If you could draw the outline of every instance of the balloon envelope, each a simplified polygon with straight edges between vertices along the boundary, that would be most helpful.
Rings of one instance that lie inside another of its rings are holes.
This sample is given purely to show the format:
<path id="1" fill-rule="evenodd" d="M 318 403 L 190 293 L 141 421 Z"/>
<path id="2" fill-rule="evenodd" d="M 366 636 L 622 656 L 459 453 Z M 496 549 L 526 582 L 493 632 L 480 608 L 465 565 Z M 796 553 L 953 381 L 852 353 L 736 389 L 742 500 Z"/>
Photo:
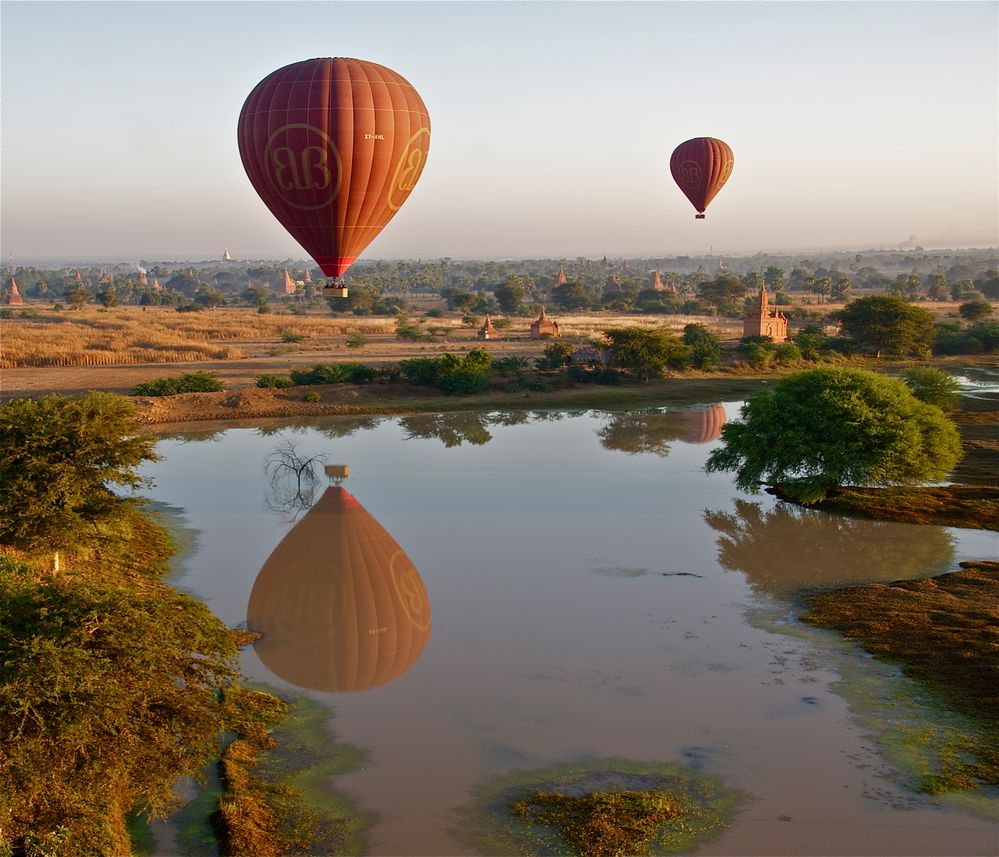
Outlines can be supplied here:
<path id="1" fill-rule="evenodd" d="M 698 212 L 697 219 L 703 219 L 706 208 L 731 175 L 734 163 L 734 157 L 731 148 L 721 140 L 709 137 L 701 137 L 688 140 L 676 147 L 670 159 L 670 169 L 673 179 Z"/>
<path id="2" fill-rule="evenodd" d="M 430 605 L 422 579 L 409 558 L 386 530 L 342 486 L 329 487 L 314 507 L 293 527 L 268 558 L 254 582 L 247 610 L 247 627 L 264 635 L 253 645 L 258 656 L 273 673 L 298 687 L 326 691 L 353 691 L 376 687 L 396 679 L 412 666 L 423 651 L 431 632 Z"/>
<path id="3" fill-rule="evenodd" d="M 240 156 L 251 183 L 269 209 L 329 277 L 341 277 L 407 199 L 421 174 L 429 151 L 430 121 L 425 105 L 413 86 L 396 72 L 375 63 L 349 58 L 316 58 L 288 65 L 269 74 L 251 91 L 241 111 L 237 131 Z"/>

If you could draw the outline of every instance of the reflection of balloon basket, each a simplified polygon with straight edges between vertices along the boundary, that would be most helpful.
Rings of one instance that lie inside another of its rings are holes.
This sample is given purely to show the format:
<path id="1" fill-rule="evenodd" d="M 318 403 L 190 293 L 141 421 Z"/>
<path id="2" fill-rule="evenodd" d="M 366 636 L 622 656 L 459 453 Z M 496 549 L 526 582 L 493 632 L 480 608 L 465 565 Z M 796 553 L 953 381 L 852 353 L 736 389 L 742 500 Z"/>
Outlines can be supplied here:
<path id="1" fill-rule="evenodd" d="M 333 297 L 348 298 L 348 289 L 344 282 L 339 279 L 332 281 L 327 281 L 323 288 L 323 294 L 328 297 Z"/>
<path id="2" fill-rule="evenodd" d="M 706 215 L 704 213 L 700 213 L 696 215 L 695 214 L 695 219 L 706 219 Z"/>

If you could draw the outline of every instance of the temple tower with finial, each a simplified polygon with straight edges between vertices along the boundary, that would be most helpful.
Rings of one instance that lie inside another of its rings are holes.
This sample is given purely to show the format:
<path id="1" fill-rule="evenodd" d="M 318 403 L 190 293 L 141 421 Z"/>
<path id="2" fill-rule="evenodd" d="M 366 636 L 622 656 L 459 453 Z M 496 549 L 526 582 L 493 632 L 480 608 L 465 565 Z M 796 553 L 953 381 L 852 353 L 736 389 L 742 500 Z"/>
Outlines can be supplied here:
<path id="1" fill-rule="evenodd" d="M 559 326 L 557 321 L 548 317 L 544 307 L 542 307 L 541 314 L 538 319 L 531 323 L 531 339 L 539 339 L 547 337 L 560 338 Z"/>
<path id="2" fill-rule="evenodd" d="M 25 302 L 17 286 L 15 279 L 12 276 L 7 293 L 4 299 L 4 304 L 8 306 L 23 306 Z"/>
<path id="3" fill-rule="evenodd" d="M 487 313 L 483 324 L 476 335 L 479 340 L 486 340 L 495 339 L 497 335 L 497 332 L 491 321 L 490 317 Z"/>
<path id="4" fill-rule="evenodd" d="M 743 317 L 743 337 L 752 336 L 768 336 L 775 342 L 784 342 L 787 338 L 788 322 L 786 316 L 775 306 L 771 308 L 765 285 L 761 289 L 753 308 Z"/>

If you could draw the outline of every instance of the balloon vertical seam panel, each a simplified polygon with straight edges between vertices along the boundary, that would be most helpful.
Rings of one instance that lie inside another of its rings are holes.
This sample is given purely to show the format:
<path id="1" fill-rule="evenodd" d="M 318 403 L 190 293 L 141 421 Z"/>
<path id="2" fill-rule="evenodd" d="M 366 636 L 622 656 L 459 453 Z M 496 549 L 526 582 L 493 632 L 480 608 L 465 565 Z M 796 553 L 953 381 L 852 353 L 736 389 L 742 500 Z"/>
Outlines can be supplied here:
<path id="1" fill-rule="evenodd" d="M 410 127 L 410 116 L 406 112 L 406 135 L 397 134 L 398 117 L 401 121 L 402 112 L 398 110 L 396 96 L 402 94 L 402 86 L 392 88 L 389 70 L 382 67 L 376 67 L 372 70 L 379 76 L 380 96 L 386 100 L 389 106 L 381 109 L 388 111 L 392 121 L 391 134 L 392 152 L 382 159 L 383 167 L 380 171 L 381 182 L 376 194 L 372 194 L 367 210 L 362 205 L 360 221 L 358 227 L 359 235 L 355 235 L 354 241 L 369 243 L 377 232 L 386 225 L 394 214 L 388 204 L 392 174 L 401 137 L 407 139 Z M 379 109 L 376 98 L 372 106 L 375 112 L 375 128 L 379 129 Z M 381 208 L 381 221 L 379 224 L 377 215 L 379 204 Z"/>
<path id="2" fill-rule="evenodd" d="M 345 202 L 346 223 L 343 227 L 341 254 L 347 258 L 355 257 L 359 251 L 357 244 L 357 234 L 362 227 L 360 218 L 366 198 L 370 193 L 379 128 L 374 108 L 375 104 L 374 88 L 370 79 L 370 69 L 354 60 L 343 60 L 351 93 L 353 108 L 351 135 L 352 152 L 351 156 L 352 172 Z M 370 146 L 359 146 L 361 133 L 370 134 Z"/>

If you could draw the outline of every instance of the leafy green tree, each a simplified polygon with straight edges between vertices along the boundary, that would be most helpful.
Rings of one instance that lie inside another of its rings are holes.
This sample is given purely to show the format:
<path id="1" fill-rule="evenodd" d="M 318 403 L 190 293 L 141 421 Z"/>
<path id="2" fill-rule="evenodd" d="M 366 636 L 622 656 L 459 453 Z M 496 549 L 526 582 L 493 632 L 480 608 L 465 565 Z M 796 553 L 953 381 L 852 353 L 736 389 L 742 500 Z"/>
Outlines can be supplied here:
<path id="1" fill-rule="evenodd" d="M 683 342 L 691 348 L 691 362 L 694 367 L 701 369 L 710 369 L 718 367 L 721 363 L 722 353 L 720 340 L 703 324 L 697 323 L 689 323 L 683 329 Z"/>
<path id="2" fill-rule="evenodd" d="M 613 365 L 634 370 L 640 381 L 660 375 L 669 367 L 681 367 L 691 358 L 692 349 L 666 328 L 646 328 L 635 327 L 627 328 L 609 329 L 603 332 L 612 358 Z"/>
<path id="3" fill-rule="evenodd" d="M 848 299 L 852 286 L 852 282 L 848 276 L 840 275 L 836 280 L 831 289 L 830 296 L 833 300 L 840 301 L 844 301 Z"/>
<path id="4" fill-rule="evenodd" d="M 976 300 L 961 304 L 958 310 L 961 317 L 970 322 L 975 322 L 988 317 L 993 313 L 993 307 L 987 300 Z"/>
<path id="5" fill-rule="evenodd" d="M 752 336 L 743 338 L 737 348 L 739 355 L 754 368 L 762 371 L 770 368 L 775 360 L 777 353 L 777 348 L 770 337 L 764 336 Z"/>
<path id="6" fill-rule="evenodd" d="M 83 305 L 90 301 L 92 297 L 90 291 L 84 288 L 75 288 L 69 290 L 64 293 L 64 298 L 73 310 L 77 310 L 81 309 Z"/>
<path id="7" fill-rule="evenodd" d="M 999 322 L 989 320 L 985 320 L 977 323 L 968 329 L 968 333 L 973 336 L 981 342 L 985 353 L 992 353 L 999 349 Z"/>
<path id="8" fill-rule="evenodd" d="M 111 489 L 113 485 L 133 489 L 144 482 L 135 469 L 144 462 L 157 460 L 154 436 L 140 433 L 135 405 L 126 398 L 106 393 L 92 393 L 77 397 L 52 396 L 11 400 L 0 406 L 0 542 L 29 551 L 70 549 L 87 544 L 96 522 L 111 515 L 123 501 Z"/>
<path id="9" fill-rule="evenodd" d="M 711 281 L 702 283 L 698 289 L 698 298 L 716 308 L 719 314 L 731 317 L 741 316 L 743 309 L 743 305 L 745 294 L 745 286 L 739 278 L 733 275 L 724 274 Z"/>
<path id="10" fill-rule="evenodd" d="M 583 284 L 576 282 L 567 282 L 554 289 L 553 298 L 557 306 L 562 310 L 584 309 L 590 307 L 593 302 L 593 296 Z"/>
<path id="11" fill-rule="evenodd" d="M 535 361 L 537 368 L 543 371 L 550 371 L 562 369 L 568 364 L 569 358 L 573 351 L 573 347 L 570 344 L 562 342 L 551 342 L 545 346 L 543 356 Z"/>
<path id="12" fill-rule="evenodd" d="M 509 315 L 513 315 L 519 312 L 525 296 L 525 289 L 523 283 L 517 278 L 510 278 L 496 288 L 494 294 L 501 310 Z"/>
<path id="13" fill-rule="evenodd" d="M 783 269 L 773 265 L 769 265 L 765 270 L 763 274 L 765 284 L 773 291 L 782 290 L 785 286 L 785 273 Z"/>
<path id="14" fill-rule="evenodd" d="M 843 334 L 862 352 L 879 355 L 903 356 L 907 355 L 928 356 L 935 336 L 934 320 L 932 314 L 921 308 L 912 306 L 900 297 L 887 295 L 876 295 L 855 299 L 837 314 Z"/>
<path id="15" fill-rule="evenodd" d="M 857 369 L 823 368 L 792 375 L 771 389 L 751 397 L 741 409 L 740 420 L 727 424 L 722 431 L 723 446 L 710 454 L 706 467 L 707 471 L 735 471 L 739 489 L 756 492 L 762 484 L 781 485 L 804 502 L 817 502 L 834 486 L 907 484 L 944 479 L 962 457 L 958 430 L 939 408 L 919 401 L 903 381 Z"/>
<path id="16" fill-rule="evenodd" d="M 926 289 L 927 297 L 932 300 L 940 302 L 948 300 L 950 295 L 950 285 L 945 274 L 941 273 L 935 273 L 927 276 Z"/>
<path id="17" fill-rule="evenodd" d="M 237 679 L 236 650 L 231 632 L 203 604 L 151 581 L 140 591 L 69 575 L 38 580 L 33 569 L 0 555 L 0 744 L 4 748 L 0 768 L 1 844 L 6 840 L 19 853 L 76 856 L 131 853 L 124 817 L 137 804 L 158 813 L 177 807 L 173 786 L 179 776 L 196 774 L 218 750 L 217 740 L 225 725 L 225 705 L 219 694 Z"/>
<path id="18" fill-rule="evenodd" d="M 97 298 L 99 302 L 103 307 L 109 309 L 118 305 L 118 296 L 114 286 L 109 286 L 98 293 Z"/>
<path id="19" fill-rule="evenodd" d="M 933 367 L 914 367 L 903 372 L 901 376 L 903 380 L 919 400 L 928 404 L 935 405 L 945 412 L 954 410 L 957 405 L 960 386 L 955 378 L 948 373 Z"/>
<path id="20" fill-rule="evenodd" d="M 985 296 L 989 300 L 999 300 L 999 272 L 993 269 L 989 269 L 981 276 L 974 279 L 975 288 Z"/>

